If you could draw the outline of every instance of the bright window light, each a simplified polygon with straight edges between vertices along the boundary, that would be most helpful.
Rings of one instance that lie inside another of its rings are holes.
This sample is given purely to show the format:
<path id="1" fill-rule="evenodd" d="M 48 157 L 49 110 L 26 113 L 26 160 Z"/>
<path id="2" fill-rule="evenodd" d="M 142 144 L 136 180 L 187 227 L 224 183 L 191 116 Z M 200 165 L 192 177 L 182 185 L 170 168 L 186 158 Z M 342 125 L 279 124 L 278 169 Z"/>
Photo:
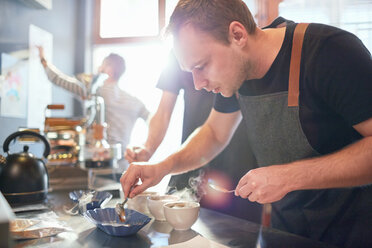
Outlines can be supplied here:
<path id="1" fill-rule="evenodd" d="M 279 4 L 279 14 L 285 18 L 298 22 L 315 22 L 327 24 L 344 29 L 358 36 L 369 50 L 372 51 L 372 0 L 335 0 L 331 1 L 317 0 L 308 1 L 304 0 L 285 0 Z"/>
<path id="2" fill-rule="evenodd" d="M 161 72 L 166 64 L 168 59 L 170 50 L 169 43 L 165 44 L 157 42 L 151 43 L 141 43 L 118 45 L 109 45 L 95 47 L 93 57 L 94 57 L 93 64 L 94 68 L 98 68 L 104 58 L 109 54 L 113 52 L 123 56 L 126 62 L 126 71 L 120 80 L 119 85 L 125 91 L 138 98 L 144 103 L 151 113 L 155 113 L 160 101 L 162 91 L 156 88 L 157 81 Z M 184 104 L 182 93 L 178 97 L 167 133 L 161 145 L 151 159 L 151 161 L 159 161 L 165 158 L 177 150 L 181 144 Z M 139 119 L 135 125 L 134 129 L 131 136 L 130 143 L 136 145 L 141 145 L 146 140 L 148 133 L 147 123 Z M 170 176 L 166 176 L 162 181 L 154 190 L 161 192 L 165 192 L 166 187 L 169 181 Z"/>
<path id="3" fill-rule="evenodd" d="M 159 32 L 159 28 L 158 1 L 148 0 L 101 0 L 100 27 L 100 36 L 103 38 L 128 37 L 153 36 L 157 36 Z"/>

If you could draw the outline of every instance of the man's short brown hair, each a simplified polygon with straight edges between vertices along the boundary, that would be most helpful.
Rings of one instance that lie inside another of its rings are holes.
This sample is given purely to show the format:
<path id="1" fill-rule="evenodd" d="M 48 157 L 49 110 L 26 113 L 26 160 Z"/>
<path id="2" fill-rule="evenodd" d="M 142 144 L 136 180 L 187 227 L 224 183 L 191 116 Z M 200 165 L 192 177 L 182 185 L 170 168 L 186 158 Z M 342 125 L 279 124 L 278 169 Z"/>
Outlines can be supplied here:
<path id="1" fill-rule="evenodd" d="M 110 53 L 105 59 L 113 69 L 114 70 L 114 74 L 113 76 L 115 80 L 119 80 L 123 73 L 125 72 L 126 66 L 124 58 L 117 54 L 113 53 Z"/>
<path id="2" fill-rule="evenodd" d="M 256 24 L 251 13 L 245 3 L 241 0 L 180 0 L 177 5 L 170 19 L 170 22 L 167 31 L 177 37 L 180 28 L 186 24 L 190 24 L 194 27 L 211 35 L 218 40 L 226 44 L 229 44 L 228 35 L 229 26 L 231 22 L 236 21 L 240 22 L 250 34 L 255 32 Z"/>

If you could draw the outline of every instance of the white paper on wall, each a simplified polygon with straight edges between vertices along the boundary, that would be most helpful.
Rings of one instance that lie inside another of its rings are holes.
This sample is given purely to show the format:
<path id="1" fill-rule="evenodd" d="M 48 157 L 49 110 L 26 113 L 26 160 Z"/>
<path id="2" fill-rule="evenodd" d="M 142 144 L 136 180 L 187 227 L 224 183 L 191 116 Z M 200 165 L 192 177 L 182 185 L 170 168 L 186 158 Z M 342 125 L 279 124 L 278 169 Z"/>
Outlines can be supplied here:
<path id="1" fill-rule="evenodd" d="M 25 118 L 27 117 L 27 96 L 28 74 L 28 59 L 20 59 L 9 54 L 3 53 L 1 55 L 1 70 L 2 74 L 1 81 L 1 91 L 0 89 L 1 104 L 0 115 L 4 117 Z"/>
<path id="2" fill-rule="evenodd" d="M 42 66 L 40 62 L 37 46 L 42 46 L 44 49 L 45 57 L 48 61 L 52 61 L 53 42 L 53 38 L 52 34 L 34 25 L 30 25 L 29 32 L 29 76 L 28 99 L 28 113 L 27 126 L 30 127 L 43 129 L 45 116 L 45 112 L 46 106 L 52 102 L 52 86 L 48 79 Z"/>

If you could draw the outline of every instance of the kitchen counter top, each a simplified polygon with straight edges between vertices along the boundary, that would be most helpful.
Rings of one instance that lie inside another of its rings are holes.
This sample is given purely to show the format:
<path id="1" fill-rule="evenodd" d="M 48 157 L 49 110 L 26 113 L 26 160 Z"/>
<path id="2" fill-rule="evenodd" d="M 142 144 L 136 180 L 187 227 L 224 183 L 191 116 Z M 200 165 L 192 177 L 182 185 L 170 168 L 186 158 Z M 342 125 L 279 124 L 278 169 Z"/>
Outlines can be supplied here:
<path id="1" fill-rule="evenodd" d="M 58 216 L 60 221 L 70 227 L 71 231 L 61 233 L 57 236 L 35 240 L 21 241 L 15 242 L 15 247 L 25 247 L 29 246 L 36 247 L 45 247 L 46 244 L 49 247 L 131 247 L 159 247 L 186 241 L 198 235 L 198 234 L 204 237 L 229 247 L 273 247 L 277 248 L 286 247 L 317 248 L 334 247 L 329 245 L 295 235 L 270 228 L 266 228 L 254 223 L 210 210 L 201 208 L 199 218 L 189 231 L 176 231 L 166 222 L 153 221 L 154 219 L 143 228 L 135 235 L 128 237 L 118 237 L 110 236 L 100 230 L 82 216 L 70 216 L 65 214 L 63 210 L 64 205 L 72 206 L 72 202 L 68 197 L 68 191 L 58 191 L 49 193 L 47 203 L 50 207 Z M 39 213 L 37 212 L 28 212 L 16 215 L 20 218 L 31 218 Z M 113 198 L 106 207 L 115 205 L 120 199 L 117 198 Z"/>

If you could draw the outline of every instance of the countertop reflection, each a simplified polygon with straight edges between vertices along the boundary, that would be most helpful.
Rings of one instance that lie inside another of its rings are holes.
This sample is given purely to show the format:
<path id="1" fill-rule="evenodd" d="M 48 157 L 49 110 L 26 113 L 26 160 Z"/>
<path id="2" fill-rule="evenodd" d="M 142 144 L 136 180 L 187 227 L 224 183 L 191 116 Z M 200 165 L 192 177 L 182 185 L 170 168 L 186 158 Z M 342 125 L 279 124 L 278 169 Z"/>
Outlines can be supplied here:
<path id="1" fill-rule="evenodd" d="M 54 212 L 59 216 L 59 220 L 67 224 L 71 230 L 54 237 L 45 238 L 36 240 L 20 241 L 15 242 L 15 247 L 46 247 L 90 247 L 160 247 L 187 241 L 199 235 L 229 247 L 258 247 L 262 248 L 269 247 L 282 248 L 295 247 L 306 248 L 335 247 L 295 235 L 270 228 L 266 228 L 254 223 L 223 214 L 210 210 L 201 208 L 199 217 L 196 223 L 189 230 L 183 231 L 174 230 L 167 222 L 156 221 L 153 219 L 135 235 L 127 237 L 116 237 L 108 235 L 97 228 L 82 216 L 68 216 L 63 211 L 63 206 L 72 202 L 68 197 L 68 191 L 58 191 L 49 193 L 47 203 Z M 17 214 L 17 217 L 24 218 L 32 218 L 36 213 L 27 213 Z M 120 199 L 114 198 L 109 202 L 109 206 L 114 206 Z"/>

